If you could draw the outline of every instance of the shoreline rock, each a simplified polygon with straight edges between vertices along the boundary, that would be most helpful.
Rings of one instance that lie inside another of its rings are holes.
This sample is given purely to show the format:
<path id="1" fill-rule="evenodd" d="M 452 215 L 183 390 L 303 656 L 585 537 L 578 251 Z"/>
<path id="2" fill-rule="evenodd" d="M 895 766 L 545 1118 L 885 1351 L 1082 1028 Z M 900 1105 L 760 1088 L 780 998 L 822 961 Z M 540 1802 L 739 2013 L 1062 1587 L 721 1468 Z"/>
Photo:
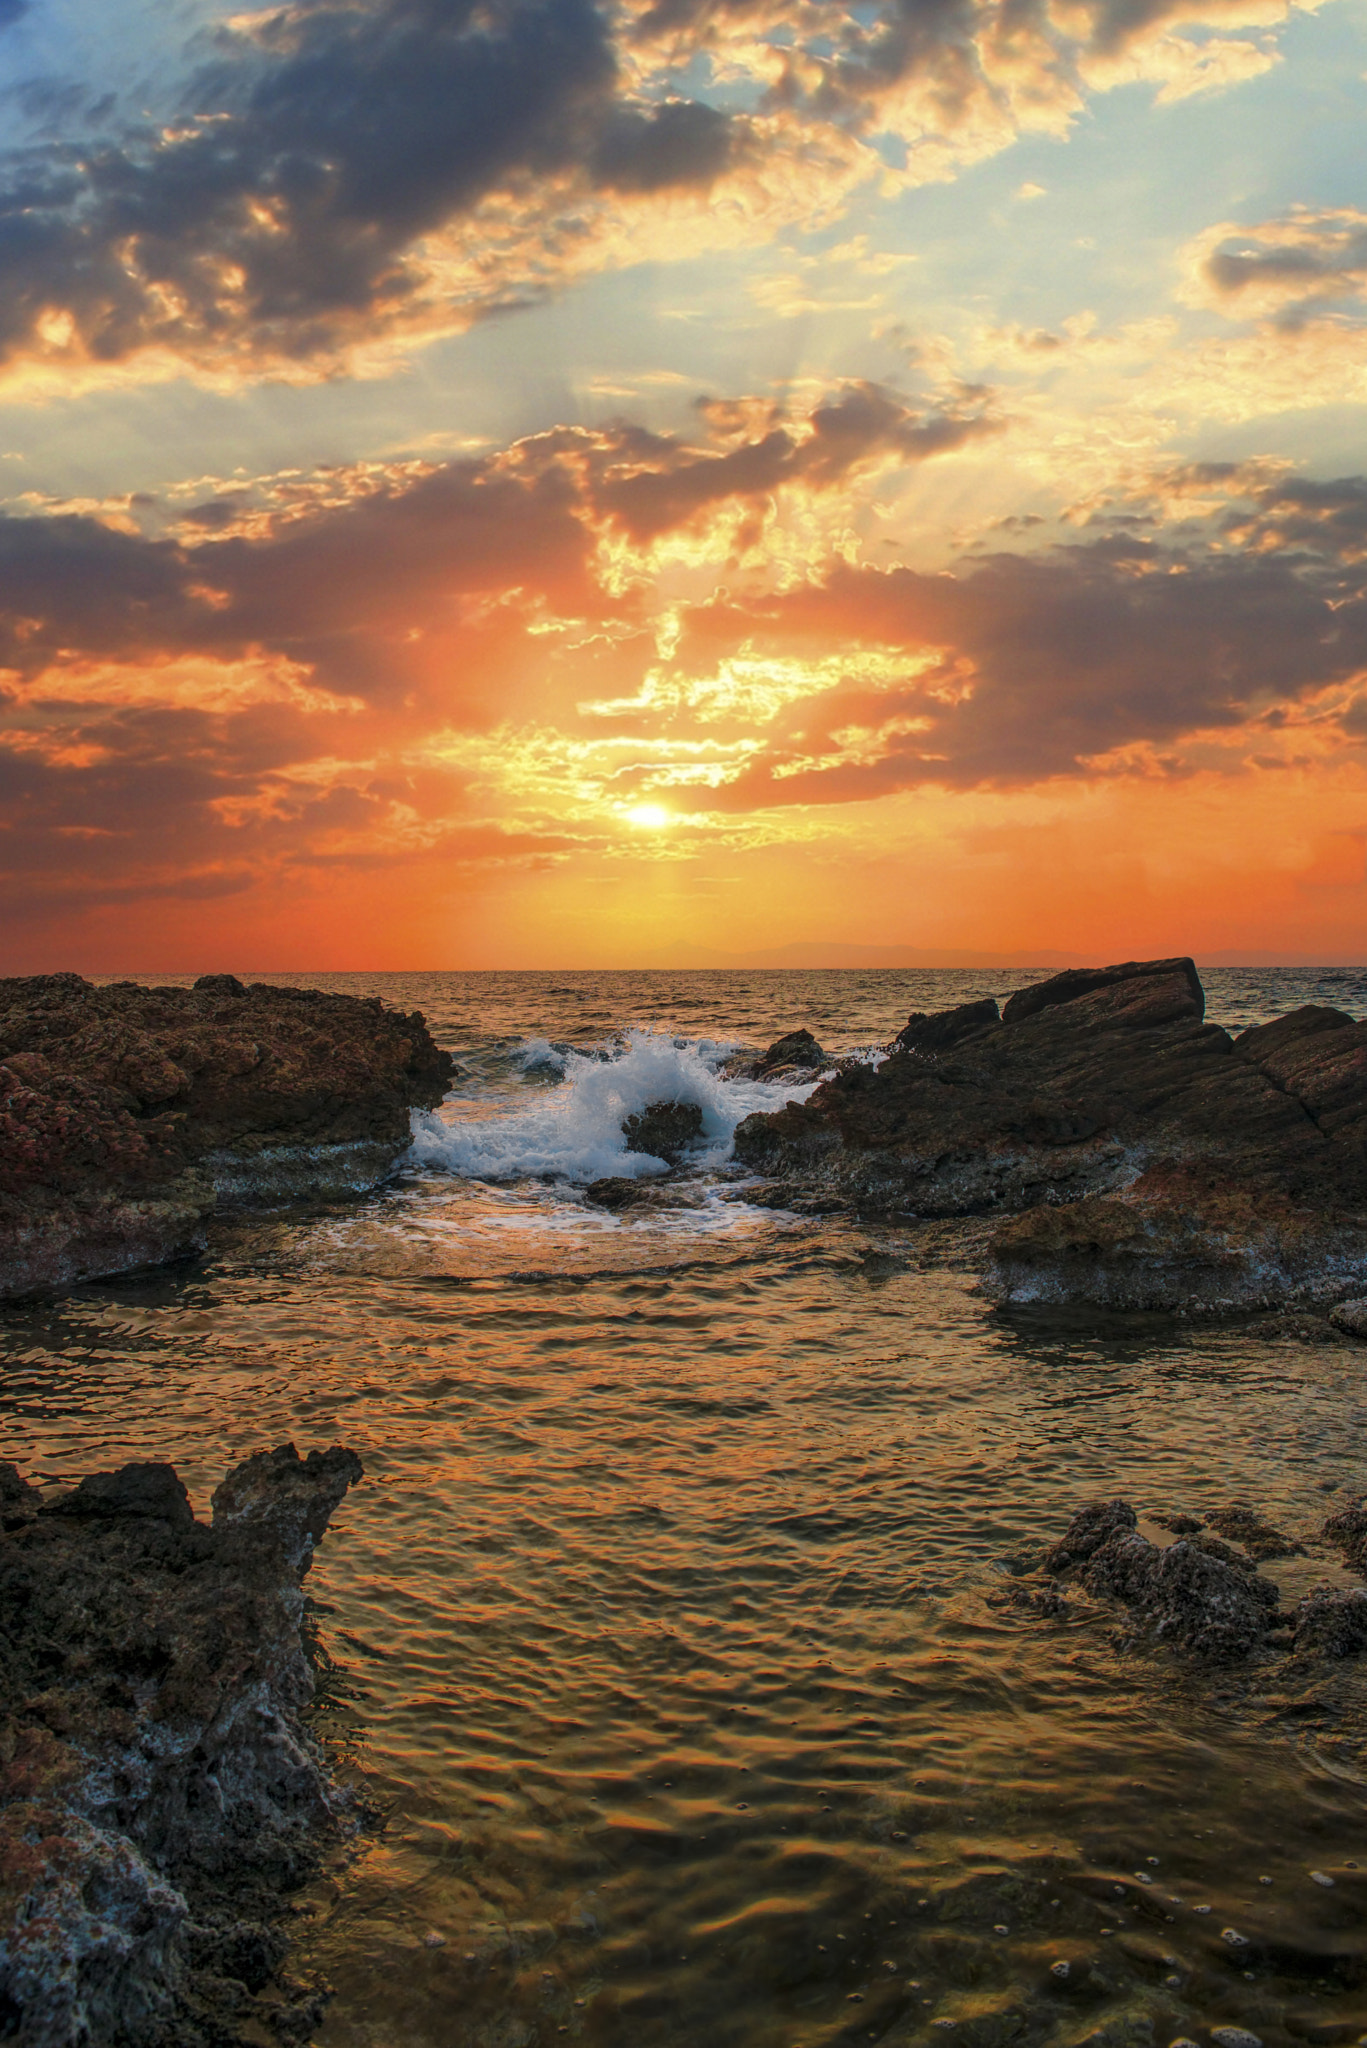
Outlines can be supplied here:
<path id="1" fill-rule="evenodd" d="M 920 1217 L 1003 1215 L 984 1264 L 984 1288 L 998 1303 L 1217 1312 L 1362 1295 L 1367 1271 L 1367 1023 L 1316 1005 L 1234 1036 L 1204 1020 L 1204 994 L 1192 961 L 1181 958 L 1067 972 L 1013 994 L 1001 1010 L 989 999 L 910 1019 L 879 1066 L 852 1065 L 819 1084 L 807 1101 L 747 1117 L 735 1132 L 736 1159 L 777 1181 L 824 1193 L 834 1206 Z"/>
<path id="2" fill-rule="evenodd" d="M 660 1100 L 648 1104 L 625 1118 L 620 1127 L 629 1151 L 659 1158 L 671 1166 L 678 1166 L 689 1148 L 700 1140 L 703 1132 L 703 1113 L 699 1103 L 682 1100 Z"/>
<path id="3" fill-rule="evenodd" d="M 286 1899 L 355 1823 L 300 1718 L 314 1688 L 301 1633 L 304 1577 L 331 1515 L 363 1470 L 354 1452 L 339 1446 L 303 1459 L 290 1444 L 245 1460 L 215 1490 L 211 1527 L 198 1522 L 171 1466 L 141 1463 L 90 1476 L 54 1501 L 0 1465 L 0 2015 L 17 2048 L 224 2048 L 259 2007 L 255 1997 L 275 1978 L 288 1946 L 275 1924 Z M 322 2011 L 316 1995 L 269 2006 L 276 2031 L 306 2039 Z"/>
<path id="4" fill-rule="evenodd" d="M 1139 1531 L 1137 1513 L 1127 1500 L 1091 1502 L 1076 1513 L 1062 1537 L 1038 1556 L 1015 1566 L 1016 1585 L 996 1600 L 1057 1619 L 1068 1612 L 1067 1589 L 1075 1583 L 1095 1598 L 1126 1607 L 1138 1631 L 1201 1662 L 1219 1665 L 1243 1662 L 1265 1651 L 1335 1660 L 1367 1653 L 1367 1591 L 1317 1585 L 1288 1613 L 1281 1610 L 1281 1589 L 1258 1570 L 1258 1561 L 1304 1554 L 1304 1548 L 1243 1505 L 1167 1520 L 1177 1539 L 1168 1546 L 1153 1543 Z M 1351 1547 L 1360 1527 L 1367 1528 L 1367 1513 L 1356 1507 L 1326 1521 L 1320 1537 L 1338 1544 L 1362 1568 Z"/>
<path id="5" fill-rule="evenodd" d="M 233 1209 L 355 1194 L 387 1178 L 410 1142 L 408 1110 L 439 1104 L 454 1067 L 416 1013 L 406 1017 L 373 1000 L 257 984 L 248 989 L 230 975 L 205 976 L 190 990 L 121 983 L 99 989 L 74 974 L 0 980 L 0 1300 L 175 1259 L 203 1248 L 208 1218 Z"/>

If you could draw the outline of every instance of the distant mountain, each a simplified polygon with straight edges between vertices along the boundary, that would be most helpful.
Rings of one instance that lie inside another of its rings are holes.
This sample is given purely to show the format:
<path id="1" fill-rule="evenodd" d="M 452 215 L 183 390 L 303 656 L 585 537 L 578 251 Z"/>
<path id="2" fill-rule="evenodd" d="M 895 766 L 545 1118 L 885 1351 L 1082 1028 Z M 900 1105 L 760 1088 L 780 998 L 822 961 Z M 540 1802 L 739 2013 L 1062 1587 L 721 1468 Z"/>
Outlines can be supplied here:
<path id="1" fill-rule="evenodd" d="M 674 964 L 729 969 L 762 968 L 947 969 L 1035 969 L 1052 971 L 1087 963 L 1087 955 L 1053 950 L 993 952 L 962 949 L 859 945 L 833 941 L 806 941 L 773 948 L 757 948 L 739 952 L 700 948 L 681 949 Z"/>

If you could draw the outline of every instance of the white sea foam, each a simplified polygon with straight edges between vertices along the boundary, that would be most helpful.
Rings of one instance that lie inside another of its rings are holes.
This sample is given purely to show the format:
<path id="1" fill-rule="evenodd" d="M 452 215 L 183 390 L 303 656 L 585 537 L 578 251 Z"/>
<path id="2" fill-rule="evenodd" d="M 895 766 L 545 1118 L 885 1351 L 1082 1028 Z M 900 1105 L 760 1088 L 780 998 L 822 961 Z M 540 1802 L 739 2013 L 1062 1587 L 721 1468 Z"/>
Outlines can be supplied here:
<path id="1" fill-rule="evenodd" d="M 663 1173 L 664 1163 L 650 1154 L 629 1151 L 620 1127 L 626 1117 L 657 1101 L 695 1102 L 702 1112 L 703 1134 L 692 1155 L 701 1165 L 720 1165 L 730 1154 L 735 1126 L 755 1109 L 773 1109 L 790 1099 L 804 1100 L 816 1082 L 770 1084 L 722 1079 L 715 1069 L 729 1048 L 715 1041 L 685 1040 L 641 1028 L 627 1033 L 621 1053 L 607 1060 L 570 1051 L 563 1054 L 564 1080 L 541 1091 L 532 1107 L 516 1106 L 478 1120 L 450 1121 L 440 1112 L 413 1112 L 414 1163 L 429 1169 L 489 1181 L 544 1175 L 582 1183 L 611 1174 L 639 1177 Z M 548 1045 L 533 1046 L 523 1069 L 546 1072 Z"/>

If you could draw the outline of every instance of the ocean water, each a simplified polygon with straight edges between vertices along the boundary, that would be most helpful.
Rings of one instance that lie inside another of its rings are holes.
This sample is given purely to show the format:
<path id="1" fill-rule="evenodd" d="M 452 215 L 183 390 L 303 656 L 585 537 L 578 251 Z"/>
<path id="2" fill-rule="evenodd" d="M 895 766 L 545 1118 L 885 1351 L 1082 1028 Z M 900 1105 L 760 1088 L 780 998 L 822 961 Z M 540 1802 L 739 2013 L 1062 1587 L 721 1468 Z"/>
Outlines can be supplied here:
<path id="1" fill-rule="evenodd" d="M 0 1455 L 53 1482 L 137 1456 L 173 1460 L 202 1510 L 227 1465 L 265 1444 L 354 1444 L 368 1475 L 338 1513 L 309 1580 L 327 1666 L 316 1726 L 385 1817 L 297 1903 L 295 1969 L 326 1975 L 337 1992 L 316 2040 L 335 2048 L 826 2048 L 852 2043 L 1137 2048 L 1244 2027 L 1271 2048 L 1367 2038 L 1367 1672 L 1348 1662 L 1305 1686 L 1276 1664 L 1207 1675 L 1116 1640 L 1115 1616 L 1082 1606 L 1051 1622 L 996 1603 L 1013 1557 L 1057 1534 L 1082 1502 L 1123 1494 L 1147 1517 L 1248 1501 L 1299 1538 L 1366 1487 L 1367 1351 L 1290 1323 L 1002 1316 L 981 1298 L 954 1229 L 798 1217 L 764 1208 L 726 1154 L 737 1117 L 797 1091 L 722 1080 L 725 1053 L 806 1024 L 831 1052 L 873 1058 L 910 1012 L 1010 990 L 1020 974 L 872 972 L 298 976 L 422 1009 L 460 1066 L 450 1100 L 416 1126 L 407 1170 L 364 1202 L 224 1222 L 200 1263 L 0 1312 Z M 615 1217 L 585 1204 L 583 1183 L 605 1171 L 658 1178 L 658 1163 L 624 1150 L 621 1117 L 661 1093 L 699 1102 L 704 1140 L 659 1207 Z M 1238 1028 L 1309 1000 L 1367 1012 L 1367 973 L 1222 970 L 1206 976 L 1211 1017 Z M 1274 1567 L 1289 1595 L 1345 1572 L 1313 1545 Z"/>

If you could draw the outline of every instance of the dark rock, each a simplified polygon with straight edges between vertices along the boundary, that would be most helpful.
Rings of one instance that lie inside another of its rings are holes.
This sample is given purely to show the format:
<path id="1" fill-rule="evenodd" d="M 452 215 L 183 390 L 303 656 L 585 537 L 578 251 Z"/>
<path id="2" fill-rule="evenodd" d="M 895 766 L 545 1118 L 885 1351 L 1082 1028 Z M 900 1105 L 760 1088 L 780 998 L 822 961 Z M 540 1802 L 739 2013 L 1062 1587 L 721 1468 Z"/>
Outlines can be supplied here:
<path id="1" fill-rule="evenodd" d="M 752 1072 L 755 1078 L 764 1078 L 779 1069 L 797 1068 L 818 1071 L 828 1063 L 827 1055 L 811 1032 L 804 1029 L 786 1035 L 773 1042 L 754 1064 Z"/>
<path id="2" fill-rule="evenodd" d="M 1171 1001 L 1175 1017 L 1194 1017 L 1199 1022 L 1204 1016 L 1204 991 L 1192 958 L 1177 957 L 1159 961 L 1133 962 L 1093 969 L 1071 969 L 1015 992 L 1009 999 L 1001 1015 L 1006 1023 L 1019 1023 L 1047 1008 L 1068 1003 L 1099 990 L 1114 988 L 1129 981 L 1161 979 L 1170 984 L 1171 995 L 1163 1000 L 1161 1008 Z M 1160 1006 L 1151 995 L 1146 1001 L 1150 1011 Z M 1185 983 L 1185 995 L 1176 984 Z"/>
<path id="3" fill-rule="evenodd" d="M 949 1049 L 983 1029 L 998 1024 L 1001 1020 L 996 999 L 986 998 L 937 1013 L 913 1013 L 893 1043 L 893 1049 L 932 1055 Z"/>
<path id="4" fill-rule="evenodd" d="M 216 1207 L 335 1196 L 373 1185 L 388 1175 L 410 1141 L 409 1109 L 439 1103 L 453 1067 L 416 1016 L 404 1016 L 356 998 L 258 985 L 247 991 L 231 976 L 202 977 L 195 989 L 92 986 L 73 974 L 0 980 L 0 1298 L 156 1263 L 195 1250 Z"/>
<path id="5" fill-rule="evenodd" d="M 1040 1563 L 1042 1569 L 1056 1575 L 1086 1561 L 1106 1543 L 1137 1528 L 1137 1517 L 1131 1505 L 1120 1498 L 1109 1501 L 1092 1503 L 1078 1511 L 1059 1541 L 1043 1554 Z"/>
<path id="6" fill-rule="evenodd" d="M 1190 960 L 1177 959 L 1070 972 L 1017 993 L 997 1019 L 989 1001 L 912 1019 L 881 1066 L 850 1068 L 821 1083 L 805 1103 L 747 1117 L 735 1133 L 736 1158 L 761 1173 L 834 1191 L 862 1210 L 934 1216 L 1027 1212 L 998 1231 L 987 1266 L 987 1291 L 1003 1302 L 1089 1302 L 1116 1308 L 1252 1307 L 1339 1293 L 1367 1264 L 1367 1025 L 1313 1006 L 1238 1038 L 1203 1022 L 1204 998 Z"/>
<path id="7" fill-rule="evenodd" d="M 225 2015 L 246 2012 L 285 1954 L 273 1922 L 287 1893 L 354 1824 L 299 1716 L 313 1688 L 301 1638 L 302 1580 L 329 1516 L 362 1469 L 354 1453 L 340 1448 L 300 1460 L 291 1445 L 246 1461 L 217 1490 L 212 1528 L 195 1521 L 171 1467 L 142 1464 L 94 1476 L 0 1541 L 0 2010 L 15 2017 L 5 2034 L 23 2048 L 97 2048 L 137 2042 L 151 2048 L 223 2048 L 244 2038 Z"/>
<path id="8" fill-rule="evenodd" d="M 584 1197 L 592 1205 L 610 1210 L 615 1210 L 644 1204 L 648 1200 L 649 1190 L 646 1182 L 626 1176 L 608 1176 L 587 1184 Z"/>
<path id="9" fill-rule="evenodd" d="M 1335 1658 L 1362 1655 L 1367 1649 L 1367 1591 L 1335 1589 L 1321 1585 L 1299 1602 L 1294 1614 L 1295 1650 Z"/>
<path id="10" fill-rule="evenodd" d="M 688 1146 L 701 1137 L 703 1129 L 702 1109 L 697 1103 L 678 1101 L 658 1101 L 623 1119 L 621 1129 L 630 1150 L 663 1159 L 672 1165 L 677 1164 Z"/>
<path id="11" fill-rule="evenodd" d="M 1367 1508 L 1360 1504 L 1355 1504 L 1341 1510 L 1326 1520 L 1321 1531 L 1322 1538 L 1339 1548 L 1350 1565 L 1359 1571 L 1367 1572 Z"/>
<path id="12" fill-rule="evenodd" d="M 160 1519 L 177 1528 L 187 1528 L 195 1521 L 186 1489 L 170 1464 L 132 1463 L 113 1471 L 88 1475 L 75 1490 L 48 1503 L 40 1512 L 70 1516 L 135 1516 Z"/>
<path id="13" fill-rule="evenodd" d="M 1122 1500 L 1089 1505 L 1075 1516 L 1060 1542 L 1044 1553 L 1039 1568 L 1055 1576 L 1072 1571 L 1089 1593 L 1124 1603 L 1139 1624 L 1161 1641 L 1209 1662 L 1236 1662 L 1264 1646 L 1277 1618 L 1279 1595 L 1276 1586 L 1260 1576 L 1254 1564 L 1213 1539 L 1183 1538 L 1168 1547 L 1155 1546 L 1139 1533 L 1134 1509 Z"/>
<path id="14" fill-rule="evenodd" d="M 1357 1298 L 1340 1302 L 1330 1309 L 1328 1319 L 1331 1324 L 1342 1333 L 1359 1340 L 1367 1339 L 1367 1298 Z"/>
<path id="15" fill-rule="evenodd" d="M 1205 1516 L 1206 1526 L 1237 1543 L 1256 1561 L 1261 1562 L 1305 1555 L 1304 1546 L 1263 1519 L 1249 1505 L 1235 1505 L 1211 1511 Z"/>

